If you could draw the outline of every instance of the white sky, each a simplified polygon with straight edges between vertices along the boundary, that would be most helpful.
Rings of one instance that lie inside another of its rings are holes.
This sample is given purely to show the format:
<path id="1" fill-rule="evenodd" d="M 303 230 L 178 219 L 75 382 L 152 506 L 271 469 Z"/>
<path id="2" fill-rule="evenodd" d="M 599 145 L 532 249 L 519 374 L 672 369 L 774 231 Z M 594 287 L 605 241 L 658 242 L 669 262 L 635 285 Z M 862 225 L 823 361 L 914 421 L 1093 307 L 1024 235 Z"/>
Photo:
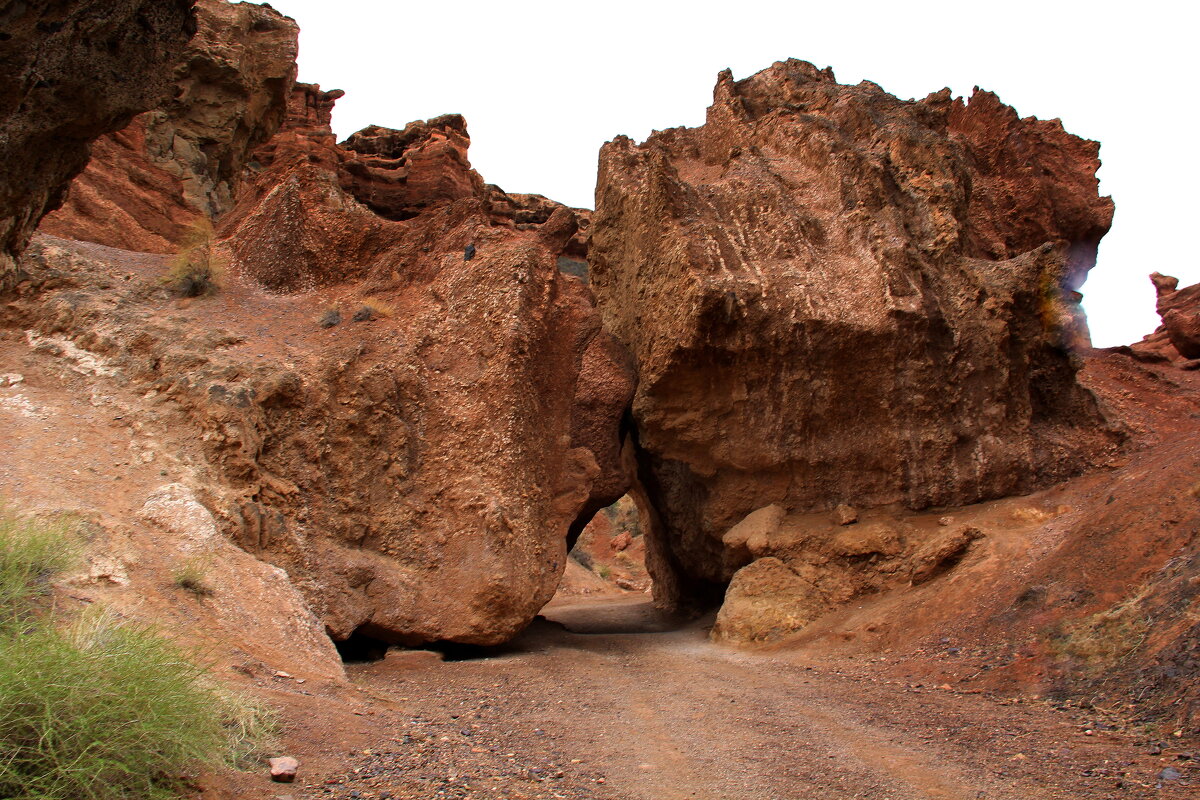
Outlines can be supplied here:
<path id="1" fill-rule="evenodd" d="M 1196 88 L 1200 3 L 1195 0 L 948 2 L 912 0 L 684 2 L 461 1 L 411 3 L 394 0 L 270 0 L 272 5 L 301 24 L 300 80 L 346 90 L 333 115 L 340 139 L 371 123 L 393 127 L 445 113 L 463 113 L 472 138 L 470 159 L 486 180 L 513 192 L 535 192 L 574 206 L 592 207 L 598 149 L 618 133 L 642 140 L 654 129 L 702 124 L 718 70 L 729 66 L 738 80 L 789 56 L 831 67 L 842 84 L 870 79 L 901 98 L 915 98 L 948 85 L 956 95 L 969 95 L 975 85 L 994 91 L 1023 116 L 1060 117 L 1070 132 L 1102 142 L 1101 191 L 1115 197 L 1115 224 L 1101 245 L 1099 262 L 1083 290 L 1095 344 L 1105 346 L 1133 342 L 1158 325 L 1149 272 L 1173 273 L 1185 285 L 1200 281 L 1200 255 L 1182 242 L 1200 211 Z"/>

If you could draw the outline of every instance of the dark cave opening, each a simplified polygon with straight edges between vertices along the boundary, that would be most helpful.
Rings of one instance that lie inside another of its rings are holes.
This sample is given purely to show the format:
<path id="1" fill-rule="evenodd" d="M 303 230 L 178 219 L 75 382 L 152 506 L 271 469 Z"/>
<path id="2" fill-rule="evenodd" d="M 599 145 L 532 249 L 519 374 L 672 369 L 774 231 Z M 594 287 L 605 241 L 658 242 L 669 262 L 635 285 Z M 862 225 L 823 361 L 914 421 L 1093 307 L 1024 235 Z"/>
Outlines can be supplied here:
<path id="1" fill-rule="evenodd" d="M 369 663 L 382 660 L 391 646 L 388 642 L 365 633 L 360 627 L 353 632 L 344 640 L 333 640 L 336 649 L 343 662 L 348 664 L 359 663 Z"/>

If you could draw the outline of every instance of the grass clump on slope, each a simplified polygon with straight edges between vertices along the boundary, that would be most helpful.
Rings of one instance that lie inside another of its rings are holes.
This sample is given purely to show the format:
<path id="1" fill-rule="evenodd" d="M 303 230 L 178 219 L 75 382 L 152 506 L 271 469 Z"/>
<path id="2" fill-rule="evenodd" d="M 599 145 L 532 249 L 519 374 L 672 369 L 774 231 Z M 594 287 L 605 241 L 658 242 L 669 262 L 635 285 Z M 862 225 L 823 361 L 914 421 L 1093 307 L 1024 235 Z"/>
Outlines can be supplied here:
<path id="1" fill-rule="evenodd" d="M 162 280 L 173 290 L 184 297 L 198 297 L 214 294 L 221 288 L 228 266 L 227 260 L 218 252 L 217 239 L 211 221 L 205 216 L 199 216 L 188 228 L 179 244 L 179 250 L 170 262 L 167 271 Z"/>
<path id="2" fill-rule="evenodd" d="M 16 800 L 106 800 L 178 797 L 197 768 L 233 765 L 237 759 L 255 755 L 271 724 L 259 705 L 211 686 L 204 671 L 178 646 L 145 627 L 122 621 L 98 609 L 63 625 L 48 608 L 44 598 L 51 575 L 69 566 L 78 550 L 68 527 L 21 520 L 0 508 L 0 797 Z"/>

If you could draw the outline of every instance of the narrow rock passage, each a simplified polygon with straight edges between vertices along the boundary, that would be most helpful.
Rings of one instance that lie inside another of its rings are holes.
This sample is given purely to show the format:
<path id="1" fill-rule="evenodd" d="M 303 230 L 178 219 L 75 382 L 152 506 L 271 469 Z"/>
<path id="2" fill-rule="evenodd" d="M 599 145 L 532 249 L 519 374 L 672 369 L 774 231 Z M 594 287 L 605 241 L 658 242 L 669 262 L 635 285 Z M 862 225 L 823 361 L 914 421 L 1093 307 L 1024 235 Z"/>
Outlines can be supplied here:
<path id="1" fill-rule="evenodd" d="M 1129 737 L 1107 733 L 1084 735 L 1080 721 L 1041 704 L 913 687 L 871 673 L 869 664 L 838 671 L 787 656 L 742 653 L 709 644 L 702 622 L 672 629 L 643 602 L 622 600 L 548 608 L 546 617 L 510 646 L 475 659 L 444 663 L 409 652 L 350 669 L 361 696 L 352 714 L 339 718 L 333 698 L 304 701 L 311 720 L 293 731 L 294 744 L 309 767 L 293 798 L 609 798 L 624 800 L 782 800 L 786 798 L 868 798 L 872 800 L 1007 800 L 1184 797 L 1195 788 L 1173 783 L 1154 788 L 1162 763 Z"/>

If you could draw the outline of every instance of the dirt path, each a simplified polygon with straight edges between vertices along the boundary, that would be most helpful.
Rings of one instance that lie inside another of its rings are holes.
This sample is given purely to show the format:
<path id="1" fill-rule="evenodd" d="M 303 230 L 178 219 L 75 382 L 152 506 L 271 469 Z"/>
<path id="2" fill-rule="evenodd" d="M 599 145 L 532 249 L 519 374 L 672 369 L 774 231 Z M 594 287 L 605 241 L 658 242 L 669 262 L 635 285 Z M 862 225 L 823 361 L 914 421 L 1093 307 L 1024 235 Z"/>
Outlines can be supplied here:
<path id="1" fill-rule="evenodd" d="M 355 697 L 279 694 L 299 722 L 289 743 L 305 764 L 303 782 L 265 796 L 301 798 L 618 798 L 622 800 L 765 800 L 863 798 L 874 800 L 1007 800 L 1168 797 L 1195 797 L 1196 762 L 1180 760 L 1174 750 L 1156 756 L 1132 737 L 1099 731 L 1084 734 L 1083 722 L 1047 706 L 890 682 L 866 672 L 847 674 L 811 664 L 718 648 L 707 642 L 701 624 L 668 631 L 643 601 L 553 607 L 545 613 L 559 622 L 540 622 L 505 650 L 446 663 L 411 653 L 351 668 Z M 1169 781 L 1156 788 L 1161 770 L 1177 768 L 1184 782 Z"/>

